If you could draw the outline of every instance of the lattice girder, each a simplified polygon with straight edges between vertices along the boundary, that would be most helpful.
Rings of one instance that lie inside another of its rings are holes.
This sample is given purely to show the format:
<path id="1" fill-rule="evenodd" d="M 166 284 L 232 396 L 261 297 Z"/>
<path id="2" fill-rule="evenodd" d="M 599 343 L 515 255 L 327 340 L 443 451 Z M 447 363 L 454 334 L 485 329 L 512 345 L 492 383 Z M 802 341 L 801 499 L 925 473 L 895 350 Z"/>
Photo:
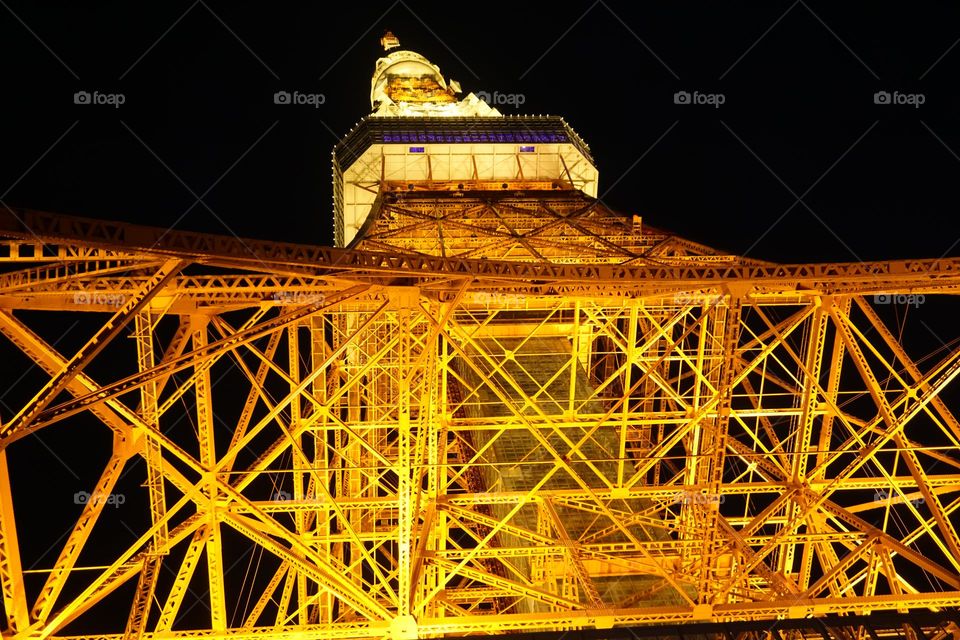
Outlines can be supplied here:
<path id="1" fill-rule="evenodd" d="M 944 394 L 960 371 L 960 352 L 951 341 L 937 354 L 912 357 L 874 294 L 949 295 L 958 284 L 952 261 L 800 266 L 680 264 L 555 265 L 416 256 L 401 259 L 364 248 L 328 254 L 308 267 L 305 248 L 266 247 L 256 260 L 232 254 L 229 239 L 197 238 L 197 244 L 220 248 L 204 257 L 201 276 L 194 250 L 130 248 L 125 239 L 151 232 L 127 228 L 90 244 L 61 232 L 49 266 L 18 265 L 0 277 L 0 328 L 12 361 L 36 362 L 50 380 L 3 421 L 0 446 L 7 461 L 30 449 L 30 433 L 58 433 L 92 416 L 114 443 L 99 474 L 83 480 L 94 499 L 64 519 L 71 534 L 29 580 L 23 569 L 38 560 L 9 553 L 23 531 L 16 489 L 3 507 L 4 638 L 65 637 L 96 627 L 96 637 L 302 637 L 382 637 L 788 617 L 956 606 L 960 599 L 957 523 L 960 504 L 960 429 Z M 136 459 L 154 475 L 127 503 L 145 510 L 147 525 L 107 563 L 93 568 L 84 560 L 110 524 L 103 505 Z M 46 337 L 43 317 L 32 308 L 80 316 L 97 342 L 64 354 Z M 230 572 L 228 558 L 254 553 L 260 562 L 243 581 Z M 96 363 L 127 358 L 126 374 L 110 380 Z M 94 247 L 110 243 L 122 260 L 105 263 Z M 57 266 L 66 254 L 91 256 L 74 268 Z M 589 267 L 603 276 L 577 282 L 573 274 Z M 658 280 L 639 275 L 657 268 L 675 275 Z M 124 610 L 107 604 L 130 593 Z"/>

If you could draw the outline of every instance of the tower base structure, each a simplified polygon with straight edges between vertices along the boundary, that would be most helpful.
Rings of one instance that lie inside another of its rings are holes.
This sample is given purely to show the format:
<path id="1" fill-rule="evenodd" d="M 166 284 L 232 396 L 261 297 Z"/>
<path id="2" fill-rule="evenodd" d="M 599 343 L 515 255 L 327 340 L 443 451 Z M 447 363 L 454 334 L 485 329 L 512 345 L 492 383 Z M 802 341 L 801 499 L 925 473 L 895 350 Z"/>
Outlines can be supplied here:
<path id="1" fill-rule="evenodd" d="M 414 194 L 383 198 L 366 233 L 379 249 L 345 249 L 244 240 L 22 211 L 2 219 L 1 327 L 9 373 L 36 366 L 47 374 L 0 429 L 5 638 L 50 637 L 166 637 L 429 637 L 483 633 L 562 632 L 711 623 L 738 635 L 768 625 L 787 635 L 833 634 L 852 624 L 864 634 L 889 611 L 889 631 L 945 638 L 960 594 L 956 552 L 957 426 L 946 392 L 960 370 L 960 351 L 953 340 L 929 358 L 912 356 L 889 314 L 898 296 L 926 297 L 911 313 L 938 312 L 960 284 L 960 259 L 794 265 L 757 263 L 712 251 L 615 214 L 583 195 L 483 193 L 456 195 Z M 86 501 L 42 510 L 69 533 L 44 559 L 28 486 L 43 472 L 29 465 L 43 440 L 70 466 L 87 459 Z M 415 253 L 404 246 L 441 229 L 463 253 L 482 245 L 483 258 Z M 89 337 L 68 350 L 55 344 L 66 317 Z M 124 544 L 105 545 L 133 510 L 142 515 Z M 576 260 L 544 256 L 565 238 Z"/>

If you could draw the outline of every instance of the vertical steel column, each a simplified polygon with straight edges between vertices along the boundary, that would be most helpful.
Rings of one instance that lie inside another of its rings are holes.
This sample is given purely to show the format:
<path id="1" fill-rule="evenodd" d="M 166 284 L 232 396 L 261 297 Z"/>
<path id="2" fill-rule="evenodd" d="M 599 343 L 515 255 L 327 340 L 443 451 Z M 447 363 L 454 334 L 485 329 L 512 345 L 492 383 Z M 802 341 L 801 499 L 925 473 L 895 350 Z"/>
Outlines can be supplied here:
<path id="1" fill-rule="evenodd" d="M 0 588 L 2 592 L 4 608 L 6 613 L 8 629 L 12 634 L 29 626 L 29 616 L 25 590 L 11 489 L 10 478 L 6 454 L 6 449 L 0 449 Z"/>
<path id="2" fill-rule="evenodd" d="M 212 630 L 219 631 L 225 629 L 227 622 L 222 549 L 218 504 L 220 498 L 216 478 L 211 470 L 216 463 L 215 430 L 212 402 L 212 390 L 210 370 L 201 360 L 195 367 L 196 380 L 195 389 L 197 408 L 197 427 L 200 455 L 200 462 L 206 476 L 203 480 L 206 486 L 204 491 L 208 532 L 206 548 L 211 620 Z M 205 316 L 198 315 L 193 317 L 194 324 L 192 338 L 193 350 L 203 349 L 208 344 L 207 327 L 209 319 Z"/>

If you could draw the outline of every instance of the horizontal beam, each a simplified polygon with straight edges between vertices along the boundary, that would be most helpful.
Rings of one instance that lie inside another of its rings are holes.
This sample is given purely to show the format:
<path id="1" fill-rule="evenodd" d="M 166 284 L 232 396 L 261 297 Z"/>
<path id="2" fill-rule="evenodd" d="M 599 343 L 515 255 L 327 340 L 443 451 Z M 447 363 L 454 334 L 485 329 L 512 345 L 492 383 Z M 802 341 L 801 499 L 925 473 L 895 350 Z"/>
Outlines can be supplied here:
<path id="1" fill-rule="evenodd" d="M 485 615 L 420 619 L 416 625 L 420 635 L 452 633 L 488 633 L 493 623 L 499 631 L 531 632 L 549 626 L 586 630 L 561 632 L 568 639 L 576 640 L 580 637 L 601 639 L 626 638 L 632 629 L 620 628 L 636 625 L 667 625 L 673 633 L 663 637 L 676 637 L 676 632 L 688 629 L 693 636 L 708 629 L 742 626 L 748 629 L 775 626 L 790 629 L 811 625 L 819 620 L 833 628 L 850 623 L 868 624 L 874 622 L 899 627 L 915 614 L 919 624 L 929 625 L 930 616 L 938 616 L 938 620 L 957 622 L 957 611 L 909 614 L 894 621 L 897 609 L 923 609 L 948 605 L 948 597 L 904 596 L 845 597 L 795 601 L 789 606 L 764 602 L 723 605 L 694 609 L 690 607 L 650 607 L 635 609 L 615 609 Z M 143 633 L 144 640 L 161 639 L 252 640 L 268 637 L 272 640 L 304 640 L 308 638 L 381 638 L 389 636 L 389 621 L 377 623 L 346 622 L 290 626 L 279 629 L 272 627 L 236 627 L 217 632 L 211 631 L 179 630 L 161 634 Z M 48 636 L 56 640 L 122 640 L 122 634 L 91 634 L 67 636 Z M 640 630 L 640 637 L 660 637 L 664 627 L 649 626 Z M 861 619 L 852 617 L 865 607 L 874 609 L 874 613 Z M 557 638 L 558 633 L 530 635 L 536 639 Z M 843 617 L 827 617 L 832 613 L 843 613 Z M 960 593 L 953 592 L 953 602 Z"/>
<path id="2" fill-rule="evenodd" d="M 778 265 L 685 263 L 681 266 L 662 265 L 661 261 L 632 260 L 629 264 L 563 264 L 450 258 L 411 253 L 361 251 L 303 244 L 285 243 L 172 230 L 20 209 L 15 213 L 0 210 L 0 237 L 107 248 L 139 252 L 146 257 L 171 256 L 257 270 L 266 268 L 284 271 L 291 269 L 306 274 L 348 277 L 353 280 L 382 280 L 385 275 L 432 279 L 439 276 L 482 277 L 509 283 L 534 280 L 550 283 L 585 283 L 630 284 L 648 289 L 709 287 L 729 283 L 747 283 L 784 290 L 810 289 L 830 293 L 922 289 L 926 291 L 946 290 L 960 286 L 960 258 L 863 262 Z"/>

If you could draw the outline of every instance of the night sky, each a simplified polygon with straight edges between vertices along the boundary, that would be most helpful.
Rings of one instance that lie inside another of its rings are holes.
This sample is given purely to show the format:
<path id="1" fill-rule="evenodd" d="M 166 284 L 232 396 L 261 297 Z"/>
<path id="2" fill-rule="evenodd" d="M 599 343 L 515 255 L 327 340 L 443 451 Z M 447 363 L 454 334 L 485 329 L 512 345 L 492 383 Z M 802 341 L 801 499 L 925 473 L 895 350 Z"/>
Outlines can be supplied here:
<path id="1" fill-rule="evenodd" d="M 504 113 L 561 114 L 590 145 L 599 167 L 601 199 L 617 210 L 642 215 L 651 224 L 723 249 L 780 262 L 958 256 L 957 179 L 960 174 L 960 130 L 957 126 L 960 6 L 859 3 L 732 3 L 538 2 L 486 3 L 474 14 L 458 3 L 155 3 L 30 3 L 10 0 L 0 8 L 6 91 L 0 160 L 0 195 L 13 206 L 202 231 L 300 242 L 331 243 L 330 152 L 337 138 L 369 111 L 369 82 L 383 30 L 393 29 L 404 47 L 423 53 L 467 91 L 521 95 L 523 105 L 497 104 Z M 276 91 L 323 94 L 320 107 L 273 104 Z M 123 94 L 122 106 L 73 104 L 76 91 Z M 723 105 L 674 104 L 678 90 L 717 101 Z M 874 104 L 881 90 L 906 104 Z"/>

